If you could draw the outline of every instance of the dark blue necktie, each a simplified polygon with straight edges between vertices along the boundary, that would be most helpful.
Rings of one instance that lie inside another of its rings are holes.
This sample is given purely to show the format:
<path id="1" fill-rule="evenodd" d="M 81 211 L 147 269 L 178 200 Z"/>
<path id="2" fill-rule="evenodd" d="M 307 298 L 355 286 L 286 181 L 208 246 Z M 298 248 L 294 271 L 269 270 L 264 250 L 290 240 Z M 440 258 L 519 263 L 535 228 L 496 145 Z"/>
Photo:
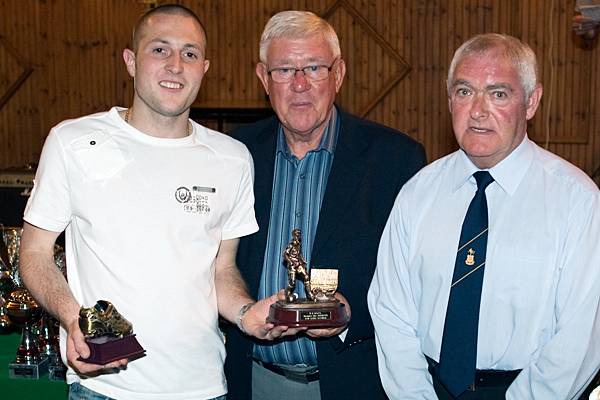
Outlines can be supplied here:
<path id="1" fill-rule="evenodd" d="M 447 309 L 438 368 L 438 377 L 449 392 L 456 397 L 467 390 L 468 386 L 474 383 L 476 368 L 478 325 L 481 294 L 486 255 L 488 224 L 487 201 L 485 193 L 486 187 L 495 180 L 487 171 L 478 171 L 473 174 L 477 182 L 477 191 L 470 204 L 464 219 L 460 237 Z"/>

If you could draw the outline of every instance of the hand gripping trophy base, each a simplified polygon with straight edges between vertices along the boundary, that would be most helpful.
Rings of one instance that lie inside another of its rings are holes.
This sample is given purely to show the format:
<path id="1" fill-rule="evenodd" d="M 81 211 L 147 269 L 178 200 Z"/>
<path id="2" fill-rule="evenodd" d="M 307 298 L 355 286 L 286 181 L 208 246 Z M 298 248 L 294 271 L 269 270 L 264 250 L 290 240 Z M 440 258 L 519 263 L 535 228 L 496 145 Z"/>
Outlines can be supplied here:
<path id="1" fill-rule="evenodd" d="M 144 355 L 145 351 L 139 343 L 132 332 L 133 331 L 131 323 L 124 318 L 114 307 L 110 302 L 103 300 L 99 300 L 94 307 L 80 309 L 79 324 L 90 350 L 90 355 L 88 358 L 79 360 L 89 363 L 100 365 L 104 365 L 113 361 L 125 358 L 131 359 L 140 357 Z"/>

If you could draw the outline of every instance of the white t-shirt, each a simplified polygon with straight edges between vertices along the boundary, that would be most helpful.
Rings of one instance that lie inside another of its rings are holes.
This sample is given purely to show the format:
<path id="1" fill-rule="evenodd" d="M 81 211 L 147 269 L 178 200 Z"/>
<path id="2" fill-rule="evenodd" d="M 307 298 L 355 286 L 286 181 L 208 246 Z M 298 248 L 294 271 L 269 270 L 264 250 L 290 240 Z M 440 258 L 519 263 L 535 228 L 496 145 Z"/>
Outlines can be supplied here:
<path id="1" fill-rule="evenodd" d="M 130 362 L 125 371 L 86 379 L 69 370 L 67 382 L 81 381 L 84 386 L 110 397 L 121 399 L 203 399 L 217 397 L 227 392 L 223 368 L 225 353 L 222 336 L 217 325 L 218 315 L 214 279 L 214 260 L 221 241 L 247 235 L 258 230 L 254 215 L 253 166 L 251 157 L 244 145 L 222 134 L 193 123 L 193 134 L 181 139 L 166 139 L 147 136 L 123 121 L 116 107 L 109 111 L 63 122 L 52 129 L 44 146 L 32 193 L 23 218 L 30 224 L 51 231 L 66 231 L 68 281 L 75 298 L 85 307 L 93 306 L 99 299 L 108 300 L 131 322 L 138 340 L 148 353 L 145 357 Z M 65 333 L 61 331 L 61 345 L 64 360 Z"/>

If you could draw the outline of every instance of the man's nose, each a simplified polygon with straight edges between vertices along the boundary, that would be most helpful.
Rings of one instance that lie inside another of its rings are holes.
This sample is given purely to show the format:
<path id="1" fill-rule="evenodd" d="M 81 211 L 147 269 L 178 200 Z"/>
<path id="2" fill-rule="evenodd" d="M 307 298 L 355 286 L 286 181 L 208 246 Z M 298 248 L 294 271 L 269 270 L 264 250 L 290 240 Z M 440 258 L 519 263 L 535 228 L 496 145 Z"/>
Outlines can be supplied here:
<path id="1" fill-rule="evenodd" d="M 489 113 L 487 100 L 484 94 L 476 93 L 473 98 L 470 111 L 470 115 L 472 119 L 478 119 L 487 117 Z"/>
<path id="2" fill-rule="evenodd" d="M 183 68 L 183 62 L 179 54 L 174 54 L 169 57 L 166 67 L 167 70 L 173 73 L 178 73 L 182 72 Z"/>
<path id="3" fill-rule="evenodd" d="M 309 80 L 307 78 L 303 70 L 296 70 L 291 82 L 293 90 L 299 92 L 305 91 L 309 89 L 310 89 L 311 85 Z"/>

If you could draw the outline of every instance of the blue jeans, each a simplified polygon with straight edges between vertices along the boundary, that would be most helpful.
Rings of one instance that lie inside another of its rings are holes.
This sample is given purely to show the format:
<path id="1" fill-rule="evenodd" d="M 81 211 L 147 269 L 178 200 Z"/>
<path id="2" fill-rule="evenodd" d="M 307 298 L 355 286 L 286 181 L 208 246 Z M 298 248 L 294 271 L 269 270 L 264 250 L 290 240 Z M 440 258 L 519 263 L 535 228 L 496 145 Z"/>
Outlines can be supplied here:
<path id="1" fill-rule="evenodd" d="M 68 400 L 116 400 L 98 393 L 87 388 L 83 386 L 78 383 L 74 383 L 69 386 L 69 395 Z M 226 400 L 226 395 L 218 397 L 210 400 Z"/>
<path id="2" fill-rule="evenodd" d="M 69 386 L 69 393 L 68 400 L 116 400 L 98 393 L 87 388 L 76 382 Z"/>

